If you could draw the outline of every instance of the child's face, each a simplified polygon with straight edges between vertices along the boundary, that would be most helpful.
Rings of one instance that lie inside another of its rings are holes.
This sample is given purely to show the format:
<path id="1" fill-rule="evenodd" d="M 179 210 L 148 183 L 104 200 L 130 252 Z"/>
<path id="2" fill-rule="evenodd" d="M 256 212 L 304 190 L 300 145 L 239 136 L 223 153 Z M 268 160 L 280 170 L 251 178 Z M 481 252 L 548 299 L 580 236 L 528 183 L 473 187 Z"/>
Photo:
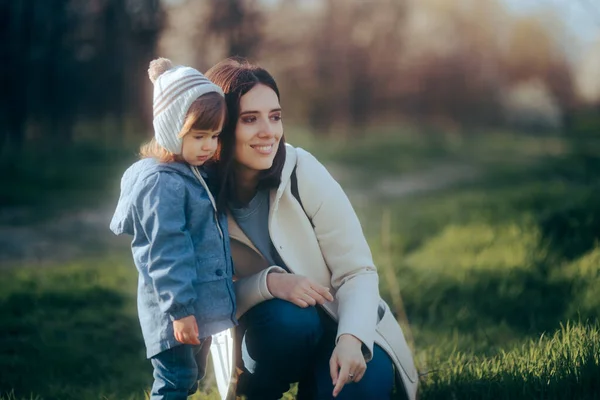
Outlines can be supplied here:
<path id="1" fill-rule="evenodd" d="M 183 137 L 182 148 L 182 158 L 189 164 L 195 166 L 201 166 L 208 160 L 212 158 L 217 148 L 220 130 L 216 131 L 206 131 L 192 130 Z"/>

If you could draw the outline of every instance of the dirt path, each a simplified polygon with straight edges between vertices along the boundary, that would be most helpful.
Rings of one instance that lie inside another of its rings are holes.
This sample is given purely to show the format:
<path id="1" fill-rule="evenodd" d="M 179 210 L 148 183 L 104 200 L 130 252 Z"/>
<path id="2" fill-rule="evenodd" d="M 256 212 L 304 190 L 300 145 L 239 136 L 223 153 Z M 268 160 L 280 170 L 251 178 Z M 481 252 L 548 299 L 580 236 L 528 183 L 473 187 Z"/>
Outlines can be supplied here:
<path id="1" fill-rule="evenodd" d="M 413 172 L 397 176 L 384 177 L 374 181 L 367 181 L 360 186 L 351 183 L 353 171 L 344 166 L 328 166 L 329 171 L 344 187 L 348 195 L 354 203 L 366 204 L 370 201 L 383 199 L 385 200 L 402 198 L 445 189 L 456 185 L 474 180 L 481 176 L 481 172 L 470 165 L 448 164 L 441 164 L 426 170 Z"/>
<path id="2" fill-rule="evenodd" d="M 0 217 L 0 266 L 37 265 L 44 266 L 88 256 L 100 255 L 108 251 L 127 248 L 129 239 L 114 236 L 109 230 L 108 225 L 114 209 L 112 205 L 95 209 L 82 209 L 47 220 L 28 224 L 14 224 L 14 214 L 27 214 L 27 209 L 5 210 Z"/>
<path id="3" fill-rule="evenodd" d="M 129 237 L 115 237 L 108 228 L 116 200 L 112 200 L 104 206 L 94 209 L 81 209 L 49 220 L 21 225 L 17 221 L 27 219 L 28 209 L 8 209 L 0 210 L 0 266 L 38 265 L 42 266 L 65 262 L 79 258 L 105 254 L 110 251 L 126 251 L 130 242 Z M 343 166 L 329 165 L 328 168 L 334 177 L 347 187 L 348 195 L 355 204 L 364 204 L 375 199 L 400 198 L 443 189 L 476 178 L 479 174 L 473 168 L 459 165 L 439 165 L 428 170 L 405 174 L 399 177 L 390 177 L 367 183 L 362 186 L 351 185 L 353 171 Z"/>

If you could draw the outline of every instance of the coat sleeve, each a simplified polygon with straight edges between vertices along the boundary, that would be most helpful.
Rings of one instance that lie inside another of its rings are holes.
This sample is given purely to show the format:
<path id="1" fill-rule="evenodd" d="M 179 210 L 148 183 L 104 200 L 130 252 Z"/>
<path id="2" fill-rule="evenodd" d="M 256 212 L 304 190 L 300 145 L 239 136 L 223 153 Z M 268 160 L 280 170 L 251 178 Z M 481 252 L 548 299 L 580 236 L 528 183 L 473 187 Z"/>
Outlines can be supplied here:
<path id="1" fill-rule="evenodd" d="M 234 283 L 237 305 L 237 313 L 236 317 L 240 318 L 243 314 L 256 305 L 260 303 L 274 298 L 268 289 L 267 282 L 267 275 L 270 273 L 287 273 L 284 269 L 278 266 L 271 266 L 261 271 L 243 278 L 237 279 Z"/>
<path id="2" fill-rule="evenodd" d="M 329 173 L 324 166 L 309 153 L 301 149 L 297 149 L 297 168 L 298 190 L 306 212 L 312 221 L 317 239 L 324 259 L 331 273 L 331 285 L 336 291 L 339 321 L 336 342 L 342 334 L 352 334 L 363 342 L 363 351 L 367 360 L 372 358 L 379 300 L 378 277 L 369 246 L 364 236 L 360 222 L 348 198 L 338 183 Z"/>
<path id="3" fill-rule="evenodd" d="M 156 293 L 161 311 L 167 314 L 171 320 L 177 320 L 194 314 L 194 303 L 196 299 L 196 295 L 193 284 L 197 277 L 195 252 L 190 233 L 186 226 L 184 184 L 177 175 L 166 173 L 157 173 L 147 178 L 144 187 L 137 200 L 136 207 L 141 227 L 148 241 L 149 250 L 147 263 L 149 275 Z"/>

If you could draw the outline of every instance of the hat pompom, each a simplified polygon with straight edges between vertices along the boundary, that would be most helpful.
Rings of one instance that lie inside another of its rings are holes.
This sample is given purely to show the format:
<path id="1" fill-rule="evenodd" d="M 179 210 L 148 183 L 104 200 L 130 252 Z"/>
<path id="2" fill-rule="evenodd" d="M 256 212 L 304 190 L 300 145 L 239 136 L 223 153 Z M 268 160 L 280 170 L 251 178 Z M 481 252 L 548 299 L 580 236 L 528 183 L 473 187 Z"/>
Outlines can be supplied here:
<path id="1" fill-rule="evenodd" d="M 173 63 L 169 59 L 165 58 L 159 58 L 150 62 L 148 71 L 149 77 L 153 84 L 157 80 L 160 75 L 174 67 Z"/>

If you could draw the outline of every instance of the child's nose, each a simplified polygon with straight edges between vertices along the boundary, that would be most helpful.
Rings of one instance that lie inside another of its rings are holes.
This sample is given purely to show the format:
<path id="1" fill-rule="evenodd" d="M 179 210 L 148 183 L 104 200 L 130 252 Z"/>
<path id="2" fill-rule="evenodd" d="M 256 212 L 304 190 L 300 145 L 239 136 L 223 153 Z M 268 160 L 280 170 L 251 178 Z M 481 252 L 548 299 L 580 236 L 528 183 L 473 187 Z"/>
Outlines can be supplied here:
<path id="1" fill-rule="evenodd" d="M 219 141 L 210 139 L 203 143 L 202 150 L 205 151 L 215 151 L 217 147 L 218 142 Z"/>

